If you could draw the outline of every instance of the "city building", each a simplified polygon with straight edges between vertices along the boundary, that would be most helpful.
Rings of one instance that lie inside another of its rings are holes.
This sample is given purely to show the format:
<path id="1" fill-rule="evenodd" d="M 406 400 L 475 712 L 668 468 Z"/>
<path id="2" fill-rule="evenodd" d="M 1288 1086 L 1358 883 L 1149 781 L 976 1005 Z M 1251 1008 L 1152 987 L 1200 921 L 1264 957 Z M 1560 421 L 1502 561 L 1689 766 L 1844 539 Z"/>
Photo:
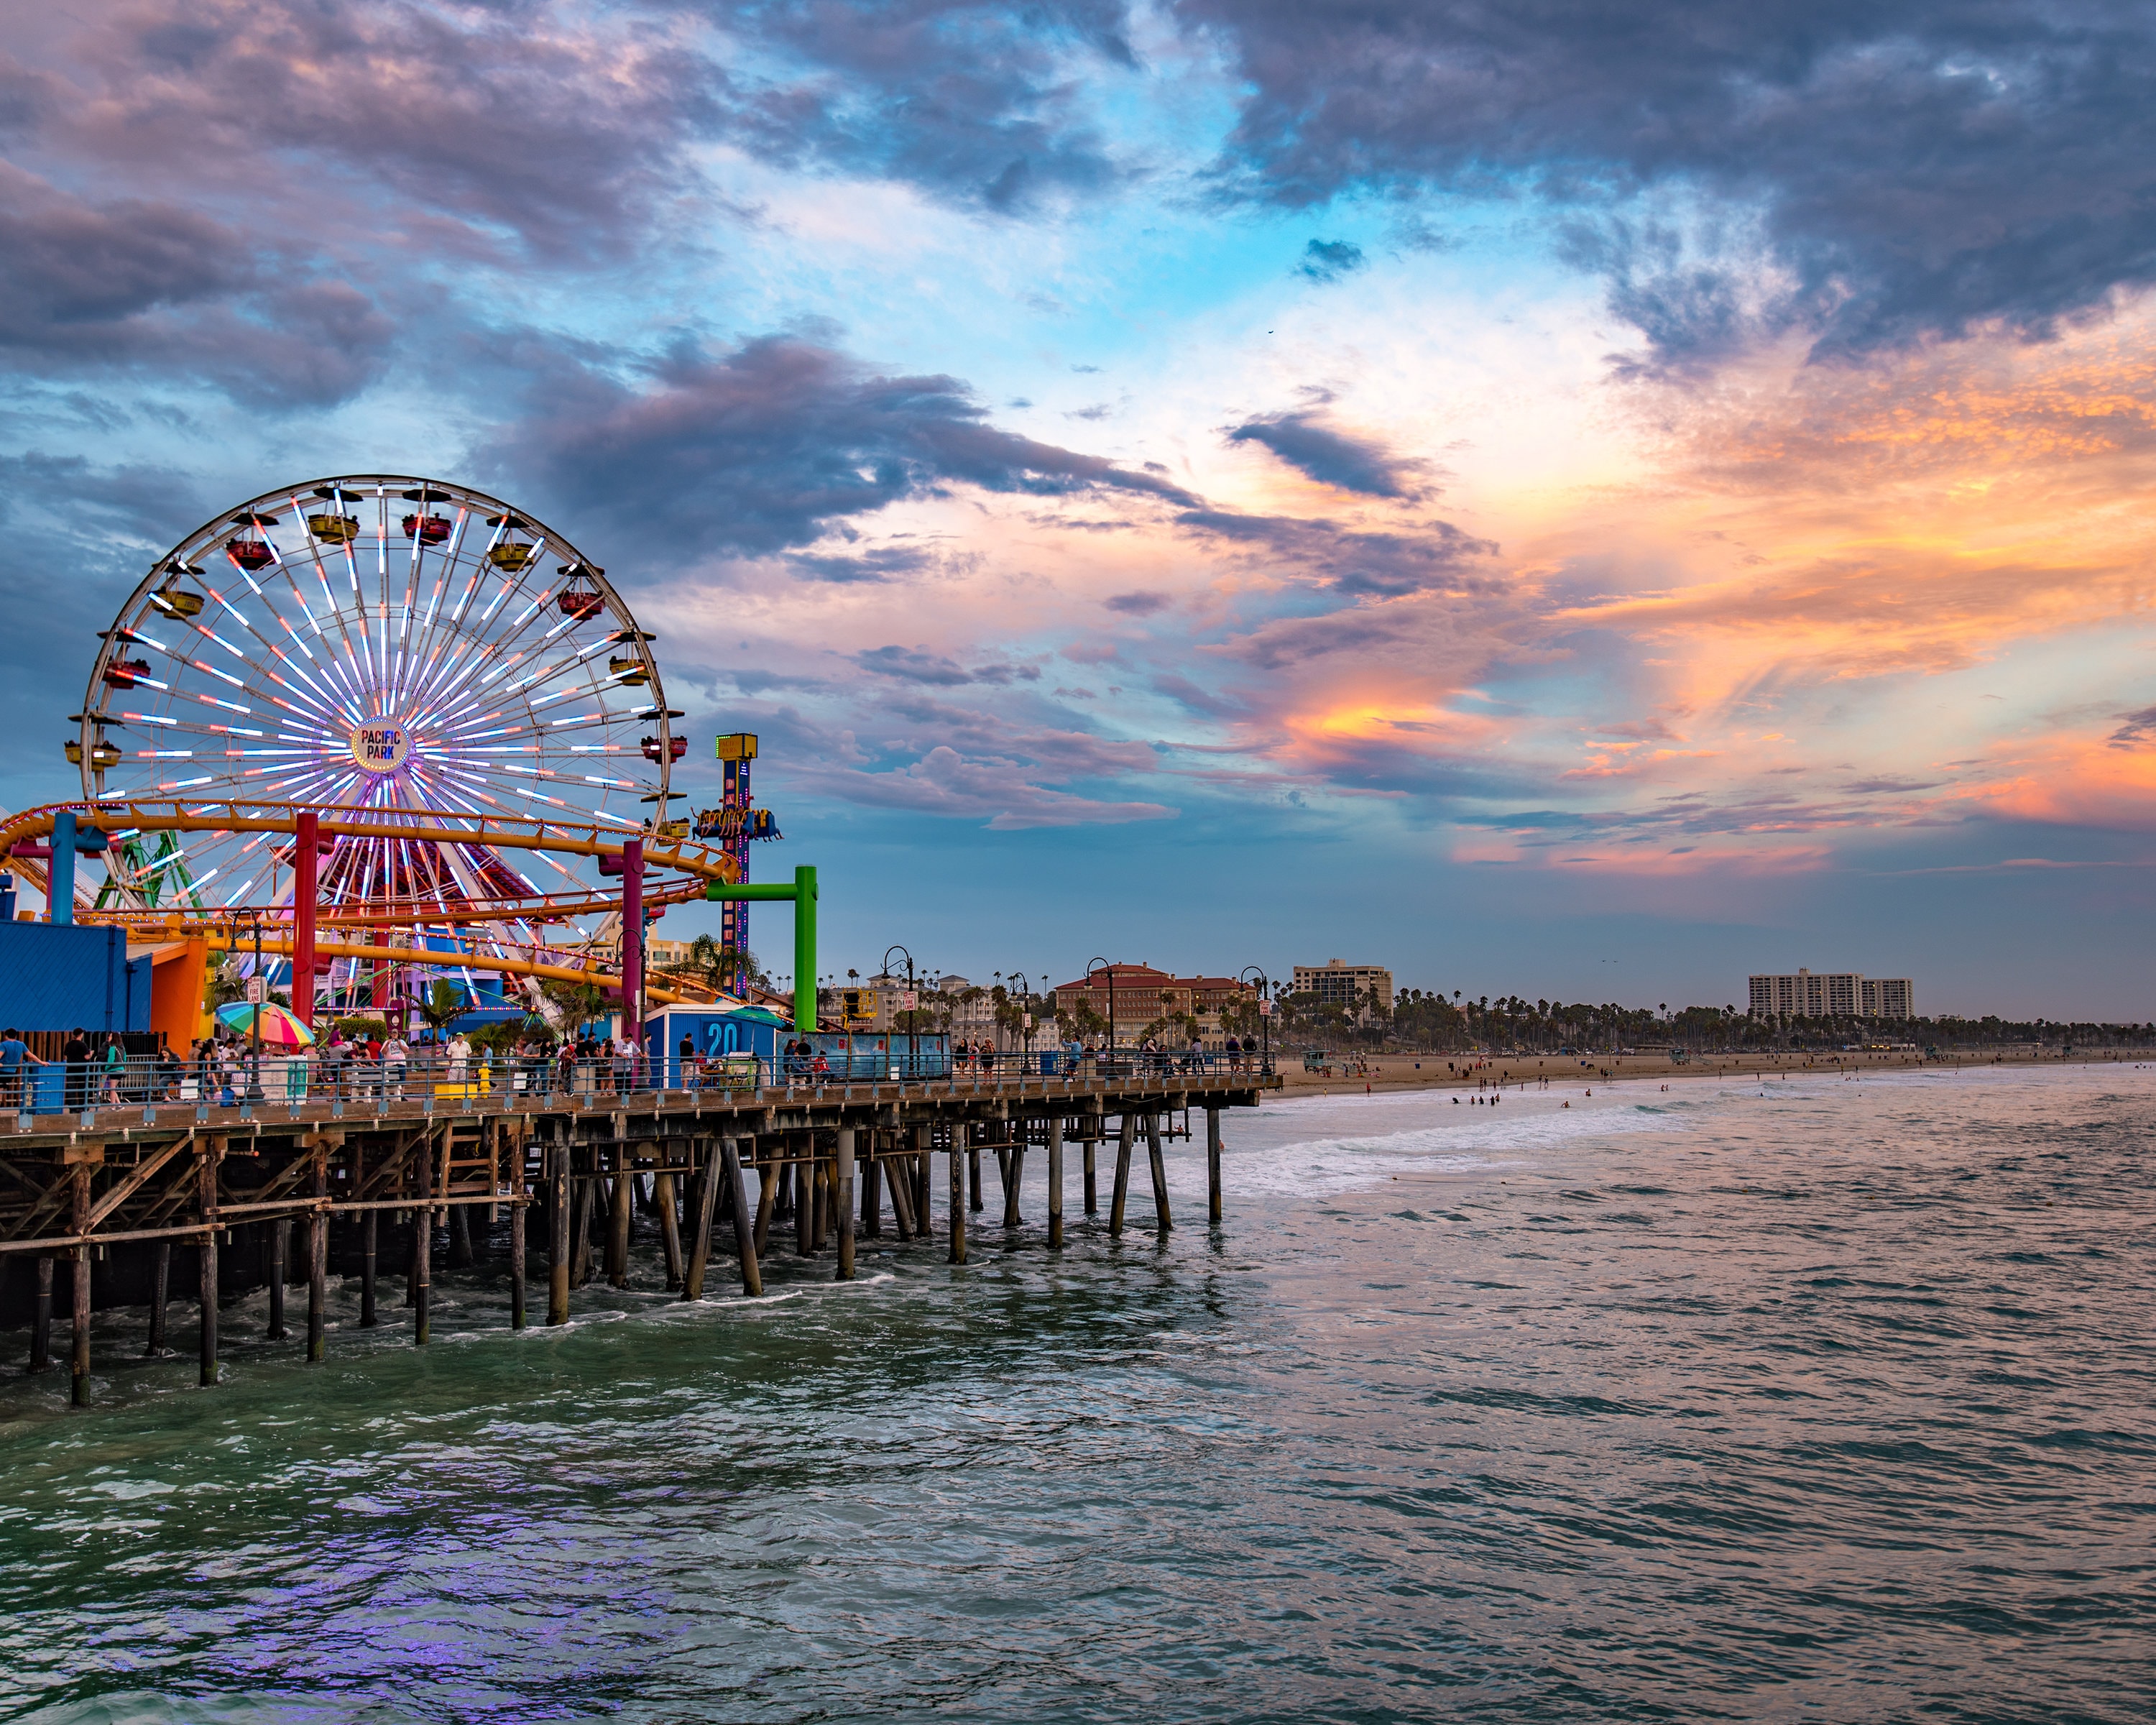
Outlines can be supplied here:
<path id="1" fill-rule="evenodd" d="M 1148 1027 L 1163 1019 L 1195 1019 L 1199 1040 L 1208 1049 L 1219 1050 L 1231 1029 L 1222 1016 L 1224 1009 L 1256 1001 L 1255 988 L 1235 978 L 1203 975 L 1184 978 L 1142 964 L 1121 963 L 1098 968 L 1084 978 L 1059 986 L 1046 997 L 1064 1034 L 1076 1034 L 1077 1014 L 1081 1007 L 1101 1024 L 1108 1024 L 1112 998 L 1114 1036 L 1118 1044 L 1139 1042 Z M 1179 1024 L 1173 1034 L 1187 1036 L 1188 1031 Z"/>
<path id="2" fill-rule="evenodd" d="M 1363 1009 L 1373 1004 L 1380 1013 L 1389 1015 L 1393 1007 L 1394 990 L 1392 974 L 1388 968 L 1369 965 L 1349 965 L 1334 957 L 1322 967 L 1295 965 L 1291 993 L 1296 995 L 1310 994 L 1322 1005 L 1342 1005 Z"/>
<path id="3" fill-rule="evenodd" d="M 1749 1011 L 1755 1015 L 1907 1019 L 1914 1017 L 1913 984 L 1909 978 L 1868 978 L 1857 973 L 1814 973 L 1802 968 L 1794 973 L 1755 974 L 1749 977 Z"/>

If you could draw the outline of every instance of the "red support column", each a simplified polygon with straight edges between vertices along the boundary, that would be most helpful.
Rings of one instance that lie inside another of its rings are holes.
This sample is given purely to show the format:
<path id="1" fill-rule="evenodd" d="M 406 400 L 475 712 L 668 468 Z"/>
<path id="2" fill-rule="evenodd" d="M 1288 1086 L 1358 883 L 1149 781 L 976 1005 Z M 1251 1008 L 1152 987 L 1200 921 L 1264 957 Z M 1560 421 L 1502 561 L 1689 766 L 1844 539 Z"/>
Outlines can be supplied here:
<path id="1" fill-rule="evenodd" d="M 640 838 L 625 841 L 623 850 L 622 961 L 624 1014 L 629 1026 L 626 1034 L 641 1050 L 643 1043 L 642 1005 L 643 983 L 643 896 L 644 845 Z"/>
<path id="2" fill-rule="evenodd" d="M 297 815 L 294 845 L 295 881 L 291 996 L 295 1014 L 311 1029 L 314 1020 L 316 916 L 318 894 L 319 817 L 311 810 Z"/>

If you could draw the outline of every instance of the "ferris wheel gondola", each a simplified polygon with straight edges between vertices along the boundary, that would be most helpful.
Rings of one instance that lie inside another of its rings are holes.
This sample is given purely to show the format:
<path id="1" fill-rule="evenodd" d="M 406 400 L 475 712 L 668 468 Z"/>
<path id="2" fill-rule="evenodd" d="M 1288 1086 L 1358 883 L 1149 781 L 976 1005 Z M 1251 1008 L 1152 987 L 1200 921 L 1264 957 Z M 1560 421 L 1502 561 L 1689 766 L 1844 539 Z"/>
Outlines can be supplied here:
<path id="1" fill-rule="evenodd" d="M 421 809 L 589 823 L 629 836 L 667 821 L 670 768 L 680 753 L 651 642 L 601 568 L 562 536 L 500 500 L 435 479 L 368 474 L 331 478 L 265 493 L 220 514 L 157 559 L 105 632 L 67 751 L 93 803 L 159 798 L 278 801 L 400 812 Z M 542 860 L 562 877 L 542 886 L 490 847 L 343 834 L 319 862 L 320 903 L 338 914 L 420 923 L 431 908 L 449 922 L 465 906 L 586 887 L 562 859 Z M 114 832 L 100 905 L 203 914 L 276 901 L 281 868 L 290 892 L 289 850 L 245 834 L 162 834 L 155 843 L 124 829 Z"/>

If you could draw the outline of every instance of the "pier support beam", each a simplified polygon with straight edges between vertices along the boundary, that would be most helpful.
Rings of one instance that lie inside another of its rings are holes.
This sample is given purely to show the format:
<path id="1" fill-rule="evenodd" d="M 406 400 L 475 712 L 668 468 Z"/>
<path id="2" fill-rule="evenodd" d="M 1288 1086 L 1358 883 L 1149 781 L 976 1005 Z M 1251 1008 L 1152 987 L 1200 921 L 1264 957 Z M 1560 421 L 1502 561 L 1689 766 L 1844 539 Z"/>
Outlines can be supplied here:
<path id="1" fill-rule="evenodd" d="M 86 1245 L 74 1248 L 71 1343 L 71 1402 L 75 1407 L 88 1407 L 90 1399 L 90 1334 L 92 1250 Z M 78 1235 L 88 1232 L 90 1203 L 90 1170 L 88 1163 L 78 1163 L 74 1169 L 73 1229 Z"/>
<path id="2" fill-rule="evenodd" d="M 952 1138 L 949 1158 L 949 1194 L 950 1202 L 948 1262 L 957 1266 L 966 1263 L 966 1151 L 967 1127 L 962 1124 L 954 1124 L 951 1128 Z"/>
<path id="3" fill-rule="evenodd" d="M 1219 1109 L 1208 1106 L 1205 1110 L 1208 1166 L 1209 1224 L 1217 1228 L 1223 1220 L 1222 1160 L 1222 1144 Z"/>
<path id="4" fill-rule="evenodd" d="M 1060 1250 L 1064 1245 L 1063 1191 L 1064 1161 L 1064 1120 L 1058 1116 L 1049 1122 L 1047 1153 L 1048 1204 L 1048 1245 L 1050 1250 Z"/>
<path id="5" fill-rule="evenodd" d="M 157 1242 L 151 1250 L 151 1295 L 148 1334 L 145 1351 L 145 1358 L 159 1358 L 167 1352 L 166 1339 L 172 1244 L 168 1240 Z"/>
<path id="6" fill-rule="evenodd" d="M 853 1280 L 855 1269 L 855 1128 L 841 1127 L 837 1134 L 837 1146 L 834 1171 L 838 1255 L 837 1281 Z"/>
<path id="7" fill-rule="evenodd" d="M 1149 1172 L 1155 1203 L 1158 1232 L 1164 1236 L 1171 1231 L 1172 1224 L 1160 1127 L 1160 1116 L 1149 1111 L 1146 1117 L 1146 1132 L 1148 1152 Z"/>
<path id="8" fill-rule="evenodd" d="M 1081 1141 L 1083 1210 L 1087 1216 L 1097 1215 L 1096 1155 L 1104 1122 L 1103 1117 L 1096 1116 L 1085 1121 L 1082 1127 L 1085 1135 Z"/>
<path id="9" fill-rule="evenodd" d="M 707 1270 L 714 1218 L 721 1175 L 721 1141 L 713 1138 L 694 1141 L 701 1152 L 695 1187 L 689 1250 L 683 1278 L 681 1296 L 684 1301 L 701 1301 Z M 739 1232 L 739 1212 L 737 1200 L 734 1212 Z"/>
<path id="10" fill-rule="evenodd" d="M 1126 1111 L 1120 1118 L 1117 1153 L 1110 1212 L 1109 1230 L 1111 1238 L 1119 1237 L 1124 1224 L 1132 1161 L 1135 1141 L 1137 1116 Z"/>
<path id="11" fill-rule="evenodd" d="M 415 1191 L 420 1200 L 412 1214 L 412 1263 L 410 1281 L 414 1345 L 426 1345 L 430 1342 L 431 1249 L 434 1215 L 431 1204 L 433 1143 L 430 1137 L 423 1136 L 416 1151 Z"/>
<path id="12" fill-rule="evenodd" d="M 565 1142 L 550 1143 L 544 1152 L 548 1185 L 548 1326 L 557 1327 L 568 1322 L 571 1271 L 571 1209 L 570 1149 Z"/>
<path id="13" fill-rule="evenodd" d="M 197 1159 L 198 1202 L 199 1216 L 205 1226 L 198 1251 L 198 1278 L 200 1306 L 199 1382 L 203 1388 L 216 1385 L 218 1378 L 217 1311 L 219 1276 L 218 1240 L 211 1223 L 216 1210 L 216 1163 L 223 1146 L 222 1139 L 204 1145 Z"/>
<path id="14" fill-rule="evenodd" d="M 1004 1229 L 1014 1231 L 1023 1224 L 1019 1202 L 1022 1188 L 1025 1143 L 1022 1122 L 1008 1147 L 998 1153 L 1004 1192 Z"/>
<path id="15" fill-rule="evenodd" d="M 896 1155 L 891 1162 L 889 1182 L 894 1220 L 900 1241 L 911 1242 L 922 1231 L 916 1227 L 913 1194 L 916 1188 L 915 1158 L 909 1153 Z"/>
<path id="16" fill-rule="evenodd" d="M 723 1173 L 732 1213 L 745 1294 L 752 1297 L 760 1296 L 762 1292 L 758 1258 L 759 1240 L 767 1224 L 772 1184 L 767 1173 L 760 1177 L 760 1194 L 756 1223 L 745 1224 L 747 1212 L 737 1140 L 727 1138 L 721 1141 Z"/>
<path id="17" fill-rule="evenodd" d="M 610 1286 L 627 1288 L 631 1220 L 632 1176 L 629 1169 L 628 1146 L 623 1145 L 616 1150 L 616 1168 L 613 1185 L 606 1260 L 606 1276 Z"/>
<path id="18" fill-rule="evenodd" d="M 264 1339 L 282 1340 L 290 1335 L 285 1322 L 285 1303 L 290 1233 L 290 1219 L 278 1217 L 267 1224 L 265 1278 L 268 1295 L 268 1320 Z"/>
<path id="19" fill-rule="evenodd" d="M 653 1201 L 659 1213 L 666 1271 L 666 1287 L 669 1292 L 680 1289 L 685 1286 L 685 1272 L 674 1176 L 663 1171 L 654 1177 Z"/>
<path id="20" fill-rule="evenodd" d="M 378 1256 L 378 1210 L 370 1209 L 363 1213 L 361 1221 L 362 1271 L 360 1327 L 371 1327 L 377 1326 L 377 1296 Z"/>
<path id="21" fill-rule="evenodd" d="M 326 1209 L 317 1209 L 307 1218 L 308 1308 L 308 1359 L 311 1363 L 326 1361 L 327 1247 L 328 1218 Z M 327 1148 L 318 1146 L 314 1152 L 311 1192 L 319 1200 L 327 1195 Z"/>
<path id="22" fill-rule="evenodd" d="M 54 1270 L 53 1255 L 43 1252 L 38 1255 L 34 1279 L 34 1298 L 28 1372 L 34 1375 L 51 1368 L 51 1333 Z"/>

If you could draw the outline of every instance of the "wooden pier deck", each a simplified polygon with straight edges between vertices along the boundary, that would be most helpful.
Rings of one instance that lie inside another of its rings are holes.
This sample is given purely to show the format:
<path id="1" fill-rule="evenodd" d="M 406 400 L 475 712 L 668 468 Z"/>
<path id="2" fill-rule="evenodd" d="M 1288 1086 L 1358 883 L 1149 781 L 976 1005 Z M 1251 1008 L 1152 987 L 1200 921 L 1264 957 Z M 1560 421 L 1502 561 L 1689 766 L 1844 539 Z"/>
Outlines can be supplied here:
<path id="1" fill-rule="evenodd" d="M 732 1261 L 745 1293 L 762 1292 L 761 1262 L 776 1248 L 811 1259 L 829 1252 L 838 1279 L 852 1277 L 857 1236 L 880 1237 L 887 1218 L 899 1241 L 944 1239 L 950 1263 L 961 1266 L 984 1206 L 983 1152 L 993 1159 L 1001 1227 L 1015 1230 L 1026 1157 L 1037 1153 L 1047 1163 L 1047 1248 L 1063 1248 L 1065 1151 L 1078 1149 L 1083 1212 L 1097 1210 L 1102 1150 L 1110 1150 L 1108 1233 L 1124 1232 L 1137 1147 L 1143 1141 L 1154 1228 L 1173 1227 L 1162 1143 L 1203 1130 L 1208 1148 L 1209 1223 L 1221 1219 L 1220 1112 L 1255 1104 L 1281 1081 L 1257 1072 L 1166 1070 L 1093 1076 L 526 1096 L 429 1084 L 427 1095 L 261 1102 L 234 1108 L 170 1101 L 35 1117 L 1 1116 L 0 1204 L 0 1312 L 28 1316 L 30 1371 L 51 1368 L 55 1269 L 69 1266 L 73 1400 L 89 1403 L 92 1307 L 146 1306 L 151 1354 L 164 1353 L 176 1246 L 198 1315 L 200 1384 L 218 1381 L 218 1305 L 266 1285 L 271 1340 L 285 1337 L 287 1289 L 304 1286 L 306 1357 L 326 1358 L 327 1284 L 332 1271 L 358 1280 L 361 1326 L 379 1322 L 382 1279 L 401 1281 L 416 1344 L 429 1341 L 432 1271 L 438 1248 L 459 1267 L 474 1262 L 475 1229 L 508 1224 L 503 1263 L 514 1327 L 530 1321 L 527 1282 L 535 1259 L 543 1263 L 545 1322 L 567 1322 L 577 1291 L 598 1275 L 626 1286 L 635 1214 L 656 1217 L 668 1289 L 703 1299 L 716 1251 Z M 932 1163 L 947 1160 L 940 1219 Z"/>

